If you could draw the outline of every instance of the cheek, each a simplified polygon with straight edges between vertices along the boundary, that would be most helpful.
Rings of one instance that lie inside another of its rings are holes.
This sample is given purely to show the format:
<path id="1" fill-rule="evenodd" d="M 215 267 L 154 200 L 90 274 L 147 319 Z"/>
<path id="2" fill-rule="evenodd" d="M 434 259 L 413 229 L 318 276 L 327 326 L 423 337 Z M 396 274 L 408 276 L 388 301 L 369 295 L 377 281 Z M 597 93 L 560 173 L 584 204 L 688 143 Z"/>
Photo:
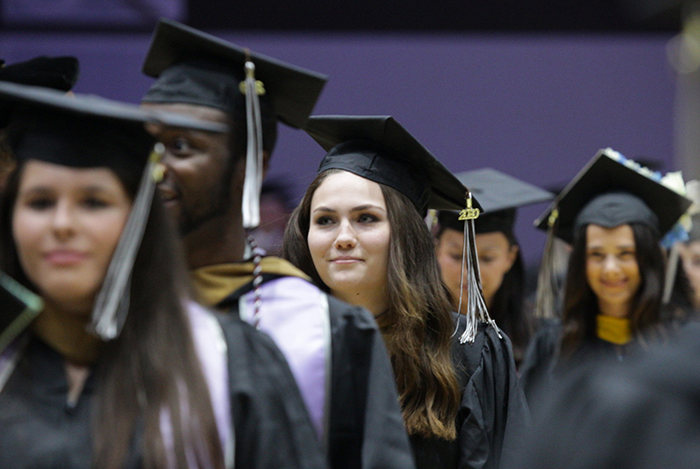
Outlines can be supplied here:
<path id="1" fill-rule="evenodd" d="M 324 234 L 317 230 L 311 228 L 307 237 L 307 241 L 310 253 L 315 265 L 319 259 L 323 257 L 324 254 L 327 250 L 330 244 L 329 241 L 329 236 Z"/>
<path id="2" fill-rule="evenodd" d="M 41 217 L 32 215 L 18 209 L 13 217 L 12 225 L 13 229 L 13 238 L 15 242 L 20 259 L 23 264 L 27 257 L 33 254 L 38 254 L 39 250 L 39 243 L 42 233 L 44 224 Z"/>

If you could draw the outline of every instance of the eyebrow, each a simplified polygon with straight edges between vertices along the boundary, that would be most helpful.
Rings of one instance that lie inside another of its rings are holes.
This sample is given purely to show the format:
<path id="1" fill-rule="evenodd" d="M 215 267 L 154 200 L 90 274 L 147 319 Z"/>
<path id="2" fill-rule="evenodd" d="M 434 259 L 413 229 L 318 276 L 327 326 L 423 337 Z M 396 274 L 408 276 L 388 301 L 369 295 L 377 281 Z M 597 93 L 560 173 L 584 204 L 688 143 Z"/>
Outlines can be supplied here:
<path id="1" fill-rule="evenodd" d="M 50 186 L 46 185 L 38 185 L 36 186 L 31 186 L 24 190 L 20 191 L 18 195 L 23 194 L 49 194 L 55 192 L 55 189 Z M 76 189 L 84 192 L 94 194 L 92 193 L 109 192 L 107 188 L 97 185 L 90 185 L 86 186 L 81 186 Z"/>
<path id="2" fill-rule="evenodd" d="M 377 205 L 371 204 L 359 205 L 361 206 L 354 207 L 349 211 L 353 212 L 362 211 L 370 209 L 380 210 L 381 211 L 385 211 L 384 208 Z M 318 212 L 322 212 L 337 213 L 337 210 L 325 206 L 321 206 L 314 209 L 312 213 Z"/>
<path id="3" fill-rule="evenodd" d="M 632 249 L 632 250 L 636 249 L 635 245 L 617 245 L 619 246 L 615 246 L 615 248 L 621 250 L 625 250 Z M 595 250 L 599 249 L 603 249 L 603 246 L 597 245 L 592 245 L 594 246 L 586 247 L 587 251 Z"/>

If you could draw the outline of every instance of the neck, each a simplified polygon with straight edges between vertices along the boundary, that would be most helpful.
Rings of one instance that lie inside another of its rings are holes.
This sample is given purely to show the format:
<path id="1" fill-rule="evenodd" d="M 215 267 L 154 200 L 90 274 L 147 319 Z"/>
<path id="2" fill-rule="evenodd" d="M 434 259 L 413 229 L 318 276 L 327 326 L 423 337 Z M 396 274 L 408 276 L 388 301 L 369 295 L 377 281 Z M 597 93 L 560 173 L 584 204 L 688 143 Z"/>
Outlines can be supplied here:
<path id="1" fill-rule="evenodd" d="M 602 315 L 620 318 L 626 318 L 629 316 L 631 305 L 627 303 L 615 304 L 608 303 L 599 301 L 599 310 Z"/>
<path id="2" fill-rule="evenodd" d="M 66 361 L 81 365 L 94 364 L 98 358 L 102 342 L 98 337 L 89 333 L 87 329 L 90 318 L 89 313 L 68 312 L 47 303 L 45 309 L 32 324 L 32 331 L 46 343 L 63 356 Z"/>
<path id="3" fill-rule="evenodd" d="M 353 305 L 364 307 L 366 309 L 375 317 L 384 312 L 388 309 L 389 305 L 388 299 L 384 288 L 373 291 L 359 291 L 347 292 L 331 291 L 332 294 L 342 300 Z"/>
<path id="4" fill-rule="evenodd" d="M 246 234 L 239 216 L 236 218 L 226 214 L 206 222 L 191 232 L 187 234 L 183 238 L 188 266 L 191 269 L 212 265 L 241 262 L 245 252 Z"/>

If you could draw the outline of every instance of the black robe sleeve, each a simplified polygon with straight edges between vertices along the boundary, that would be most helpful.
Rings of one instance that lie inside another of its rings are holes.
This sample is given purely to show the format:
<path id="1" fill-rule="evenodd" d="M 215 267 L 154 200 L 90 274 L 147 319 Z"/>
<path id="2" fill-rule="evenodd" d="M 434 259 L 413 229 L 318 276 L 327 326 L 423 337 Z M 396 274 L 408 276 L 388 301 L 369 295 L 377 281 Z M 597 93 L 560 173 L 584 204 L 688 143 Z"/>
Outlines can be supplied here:
<path id="1" fill-rule="evenodd" d="M 504 460 L 517 459 L 521 453 L 517 438 L 530 427 L 530 414 L 516 372 L 511 343 L 504 333 L 500 339 L 495 329 L 481 323 L 474 343 L 459 344 L 459 333 L 453 338 L 453 357 L 462 392 L 462 396 L 457 421 L 458 440 L 449 441 L 432 438 L 411 437 L 418 468 L 423 469 L 443 468 L 476 469 L 497 469 Z M 459 331 L 464 331 L 465 319 L 461 315 Z"/>
<path id="2" fill-rule="evenodd" d="M 325 464 L 314 430 L 291 372 L 281 353 L 268 336 L 257 331 L 234 315 L 220 315 L 219 319 L 222 325 L 228 349 L 231 407 L 235 436 L 235 467 L 249 469 L 275 468 L 306 469 L 324 468 Z"/>
<path id="3" fill-rule="evenodd" d="M 543 323 L 536 334 L 533 338 L 528 346 L 519 370 L 521 384 L 527 398 L 531 405 L 537 394 L 551 385 L 553 369 L 555 362 L 556 351 L 561 334 L 561 323 L 557 320 L 550 320 Z"/>
<path id="4" fill-rule="evenodd" d="M 459 344 L 456 336 L 458 355 L 464 363 L 476 364 L 463 391 L 460 414 L 464 416 L 459 429 L 460 450 L 459 469 L 486 468 L 499 468 L 502 461 L 517 459 L 519 455 L 519 445 L 517 439 L 530 425 L 530 413 L 516 372 L 511 342 L 509 338 L 501 331 L 501 339 L 493 327 L 482 324 L 474 344 Z"/>
<path id="5" fill-rule="evenodd" d="M 332 342 L 332 371 L 329 452 L 330 464 L 333 469 L 409 469 L 415 466 L 399 405 L 394 376 L 382 337 L 372 316 L 364 309 L 349 305 L 329 296 Z"/>

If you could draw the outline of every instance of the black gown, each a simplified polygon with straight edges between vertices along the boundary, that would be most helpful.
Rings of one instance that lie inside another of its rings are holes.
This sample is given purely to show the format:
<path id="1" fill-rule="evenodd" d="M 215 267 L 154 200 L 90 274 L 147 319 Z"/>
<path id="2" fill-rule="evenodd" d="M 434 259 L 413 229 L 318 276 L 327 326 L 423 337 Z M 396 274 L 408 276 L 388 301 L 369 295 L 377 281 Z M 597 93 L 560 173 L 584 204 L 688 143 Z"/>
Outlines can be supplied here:
<path id="1" fill-rule="evenodd" d="M 412 436 L 411 441 L 416 459 L 416 464 L 419 469 L 443 468 L 447 469 L 498 468 L 502 463 L 519 457 L 517 435 L 525 433 L 530 424 L 530 414 L 516 373 L 511 343 L 506 334 L 500 339 L 494 327 L 481 323 L 474 344 L 459 344 L 459 332 L 455 335 L 453 343 L 453 358 L 462 392 L 462 398 L 457 419 L 458 438 L 453 441 Z M 465 317 L 460 315 L 460 331 L 464 331 Z"/>
<path id="2" fill-rule="evenodd" d="M 321 468 L 325 467 L 308 415 L 287 365 L 279 351 L 268 337 L 236 318 L 221 318 L 222 328 L 228 348 L 229 391 L 233 424 L 235 429 L 235 468 Z M 32 337 L 0 395 L 0 467 L 4 469 L 25 468 L 90 468 L 92 455 L 90 428 L 96 388 L 99 380 L 99 365 L 89 376 L 79 400 L 73 405 L 67 404 L 67 384 L 63 359 L 58 353 L 40 340 Z M 137 430 L 126 467 L 131 468 L 141 467 L 139 436 Z"/>
<path id="3" fill-rule="evenodd" d="M 365 309 L 348 304 L 328 295 L 331 343 L 330 412 L 328 438 L 328 462 L 331 469 L 410 469 L 414 467 L 413 457 L 400 410 L 393 372 L 383 339 L 374 319 Z M 220 310 L 228 310 L 231 316 L 237 316 L 239 298 L 252 290 L 252 282 L 233 292 L 216 307 Z M 281 275 L 263 274 L 263 283 L 279 279 Z"/>
<path id="4" fill-rule="evenodd" d="M 650 469 L 655 468 L 694 469 L 700 467 L 700 385 L 700 324 L 691 322 L 669 343 L 661 347 L 652 347 L 643 355 L 632 357 L 621 364 L 617 360 L 582 367 L 558 382 L 547 394 L 548 405 L 526 441 L 529 451 L 522 459 L 504 469 L 524 469 L 528 468 L 549 469 Z"/>
<path id="5" fill-rule="evenodd" d="M 635 339 L 625 345 L 618 345 L 596 337 L 584 340 L 571 357 L 564 362 L 558 360 L 558 349 L 562 331 L 562 323 L 558 320 L 548 320 L 540 329 L 529 345 L 520 369 L 522 387 L 534 413 L 538 412 L 540 404 L 546 405 L 540 397 L 546 395 L 547 390 L 564 376 L 580 368 L 593 368 L 595 364 L 611 360 L 620 361 L 625 361 L 630 357 L 644 352 Z M 670 322 L 662 327 L 666 333 L 670 333 L 678 327 L 676 323 Z"/>

